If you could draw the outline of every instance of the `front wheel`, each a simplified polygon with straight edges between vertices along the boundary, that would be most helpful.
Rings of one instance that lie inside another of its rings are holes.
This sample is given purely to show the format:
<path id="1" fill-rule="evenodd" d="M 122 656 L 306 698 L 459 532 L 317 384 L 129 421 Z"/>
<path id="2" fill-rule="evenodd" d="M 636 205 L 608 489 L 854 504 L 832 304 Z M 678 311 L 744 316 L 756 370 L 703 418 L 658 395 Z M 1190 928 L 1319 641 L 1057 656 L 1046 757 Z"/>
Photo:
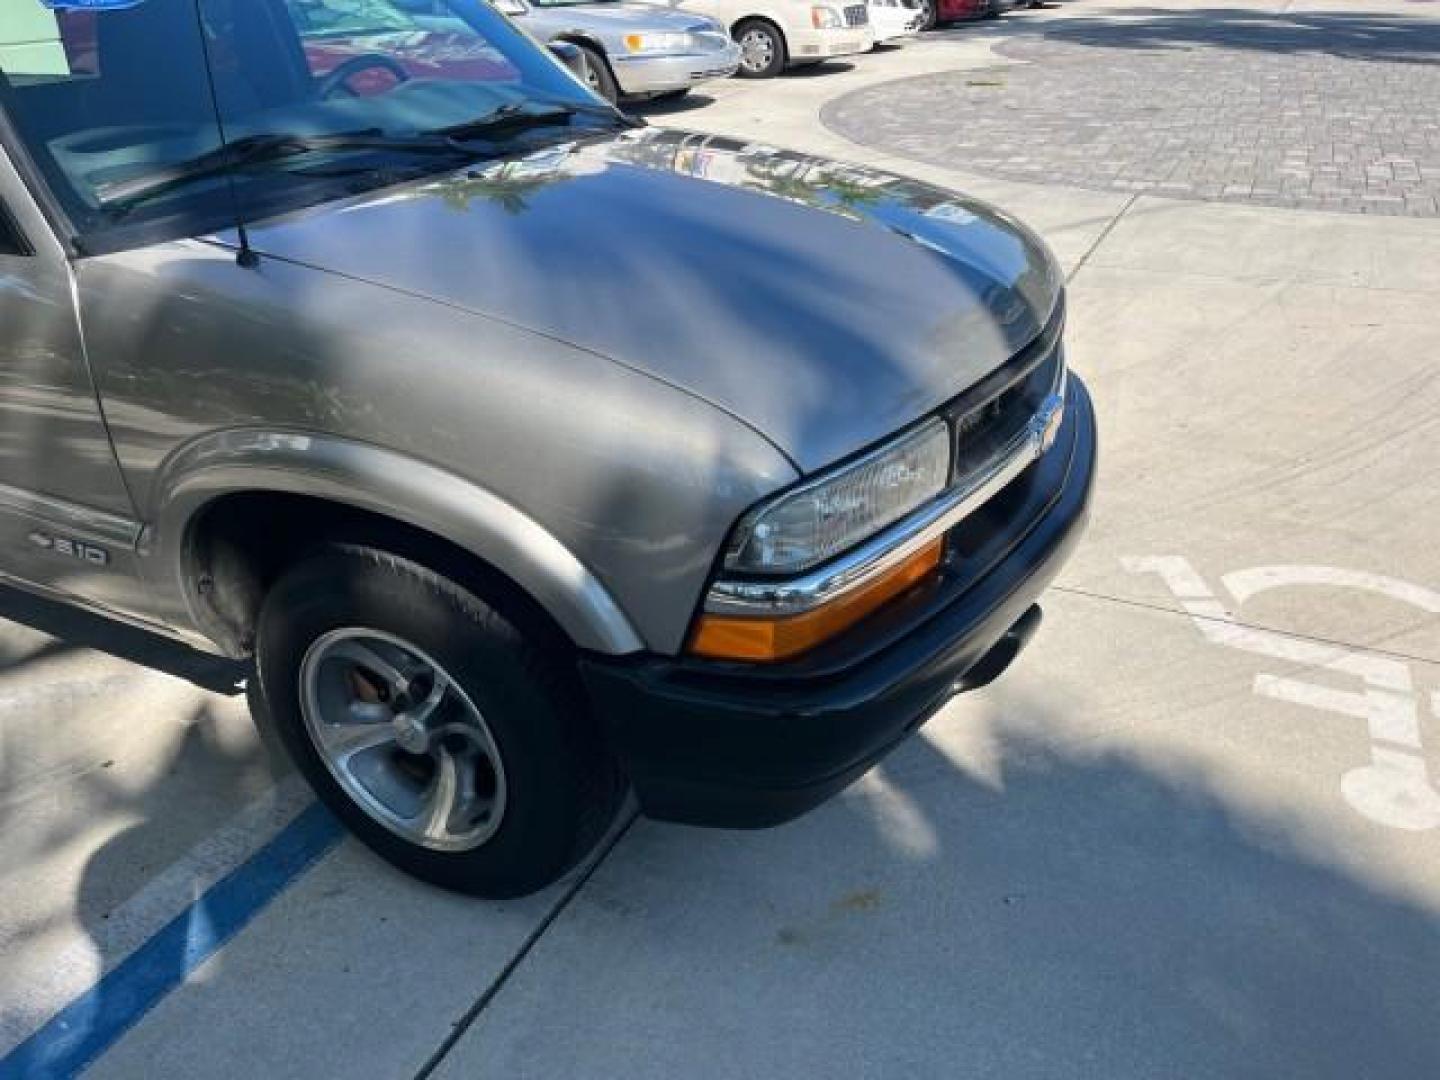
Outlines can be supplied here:
<path id="1" fill-rule="evenodd" d="M 616 104 L 619 99 L 619 87 L 603 54 L 593 47 L 583 45 L 579 47 L 584 57 L 586 73 L 586 81 L 592 90 L 611 104 Z"/>
<path id="2" fill-rule="evenodd" d="M 769 78 L 780 74 L 786 65 L 786 45 L 782 34 L 774 24 L 757 18 L 740 23 L 735 29 L 734 38 L 741 48 L 741 61 L 736 73 L 741 78 Z"/>
<path id="3" fill-rule="evenodd" d="M 588 716 L 574 672 L 555 646 L 532 639 L 502 612 L 453 581 L 412 562 L 366 547 L 338 545 L 325 549 L 284 575 L 263 604 L 257 641 L 257 660 L 263 697 L 272 722 L 295 762 L 324 802 L 374 851 L 408 873 L 437 885 L 487 898 L 530 893 L 554 881 L 586 854 L 612 819 L 620 790 L 616 772 Z"/>

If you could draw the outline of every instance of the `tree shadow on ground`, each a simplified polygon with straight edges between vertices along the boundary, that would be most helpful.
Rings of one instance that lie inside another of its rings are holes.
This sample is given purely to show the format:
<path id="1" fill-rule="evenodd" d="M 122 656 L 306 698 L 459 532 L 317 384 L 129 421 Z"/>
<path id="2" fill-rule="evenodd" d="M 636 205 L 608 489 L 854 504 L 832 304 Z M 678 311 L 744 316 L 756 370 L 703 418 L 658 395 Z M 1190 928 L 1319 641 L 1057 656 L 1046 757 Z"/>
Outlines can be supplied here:
<path id="1" fill-rule="evenodd" d="M 1354 850 L 1278 797 L 1261 808 L 1230 796 L 1221 778 L 1173 753 L 1157 761 L 1124 751 L 1089 751 L 1045 735 L 1065 724 L 1050 708 L 1010 692 L 1003 710 L 948 713 L 837 802 L 786 827 L 747 834 L 644 824 L 634 827 L 480 1019 L 449 1064 L 462 1072 L 476 1052 L 496 1075 L 754 1076 L 805 1075 L 1072 1077 L 1396 1077 L 1429 1075 L 1440 1051 L 1433 1010 L 1440 988 L 1440 925 L 1434 900 L 1397 883 L 1371 851 Z M 159 791 L 131 795 L 137 822 L 98 850 L 86 870 L 78 911 L 102 956 L 116 935 L 104 921 L 117 885 L 171 844 L 165 817 L 177 800 Z M 286 1040 L 265 1037 L 244 1014 L 213 1015 L 204 1040 L 227 1075 L 270 1075 L 286 1066 Z M 318 1036 L 335 1031 L 327 971 L 297 964 L 289 978 L 289 1022 Z M 996 720 L 990 753 L 946 751 L 954 726 Z M 176 750 L 173 775 L 197 772 L 186 756 L 225 754 L 198 716 L 194 736 Z M 165 1075 L 195 1047 L 183 1039 L 154 1068 Z M 476 933 L 483 933 L 490 908 L 474 905 Z M 406 955 L 397 951 L 387 971 L 402 979 Z M 329 1059 L 337 1076 L 356 1067 L 342 1055 Z"/>
<path id="2" fill-rule="evenodd" d="M 82 1042 L 136 1006 L 132 994 L 148 980 L 176 977 L 184 970 L 185 949 L 204 937 L 209 911 L 202 905 L 190 911 L 190 927 L 174 952 L 160 954 L 111 994 L 96 979 L 142 946 L 240 860 L 247 845 L 265 840 L 308 801 L 308 796 L 289 776 L 289 764 L 263 738 L 258 745 L 232 717 L 221 717 L 208 703 L 197 706 L 166 740 L 154 741 L 154 766 L 85 769 L 69 776 L 52 792 L 64 800 L 63 812 L 20 819 L 27 834 L 12 839 L 7 854 L 19 860 L 9 871 L 44 898 L 38 903 L 8 914 L 0 930 L 10 975 L 0 979 L 0 1075 L 68 1075 L 67 1039 Z M 113 827 L 87 858 L 72 898 L 46 872 L 68 873 L 66 859 L 52 864 L 37 853 L 94 844 L 96 825 Z M 49 1020 L 53 1029 L 36 1044 L 23 1043 Z M 67 932 L 72 921 L 84 929 L 83 939 Z M 57 1017 L 49 1013 L 67 1004 L 71 1006 Z M 92 982 L 95 990 L 73 998 Z"/>
<path id="3" fill-rule="evenodd" d="M 1433 1005 L 1440 994 L 1440 923 L 1435 910 L 1300 814 L 1238 805 L 1213 775 L 1168 756 L 1160 766 L 1127 753 L 1059 749 L 1050 739 L 1000 736 L 993 768 L 963 766 L 925 737 L 913 739 L 868 782 L 812 816 L 770 833 L 728 834 L 646 825 L 634 829 L 546 940 L 550 963 L 539 959 L 472 1038 L 498 1076 L 538 1059 L 557 1076 L 569 1065 L 592 1075 L 814 1075 L 1060 1077 L 1396 1077 L 1431 1074 L 1440 1055 Z M 645 1031 L 642 1046 L 625 1032 Z"/>
<path id="4" fill-rule="evenodd" d="M 1027 37 L 1041 36 L 1047 41 L 1083 46 L 1138 50 L 1176 50 L 1205 47 L 1302 55 L 1326 55 L 1344 59 L 1391 62 L 1432 63 L 1440 56 L 1440 21 L 1433 17 L 1376 11 L 1270 12 L 1228 7 L 1183 9 L 1128 7 L 1123 9 L 1005 25 Z"/>

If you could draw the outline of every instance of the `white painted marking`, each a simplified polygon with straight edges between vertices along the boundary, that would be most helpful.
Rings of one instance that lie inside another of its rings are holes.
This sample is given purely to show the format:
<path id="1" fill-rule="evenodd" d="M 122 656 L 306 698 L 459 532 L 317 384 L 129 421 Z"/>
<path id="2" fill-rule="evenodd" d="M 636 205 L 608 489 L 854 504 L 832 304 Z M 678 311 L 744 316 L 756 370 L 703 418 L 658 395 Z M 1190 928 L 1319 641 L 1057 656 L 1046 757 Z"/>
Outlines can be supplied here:
<path id="1" fill-rule="evenodd" d="M 1190 598 L 1213 599 L 1212 590 L 1184 556 L 1123 557 L 1122 563 L 1130 573 L 1141 573 L 1152 572 L 1158 574 L 1177 597 Z"/>
<path id="2" fill-rule="evenodd" d="M 1440 796 L 1428 778 L 1424 759 L 1417 756 L 1374 747 L 1372 764 L 1351 769 L 1341 778 L 1341 790 L 1348 803 L 1372 821 L 1405 831 L 1424 831 L 1440 827 Z"/>
<path id="3" fill-rule="evenodd" d="M 1276 565 L 1256 567 L 1227 573 L 1220 579 L 1240 606 L 1257 593 L 1292 585 L 1321 585 L 1373 592 L 1419 608 L 1433 614 L 1440 614 L 1440 593 L 1416 584 L 1374 573 L 1317 565 Z"/>
<path id="4" fill-rule="evenodd" d="M 1348 771 L 1339 784 L 1344 798 L 1358 812 L 1381 825 L 1413 831 L 1440 828 L 1440 795 L 1427 777 L 1418 707 L 1410 666 L 1395 659 L 1242 625 L 1182 555 L 1122 558 L 1123 566 L 1132 573 L 1156 573 L 1168 585 L 1207 642 L 1285 662 L 1359 678 L 1367 685 L 1358 693 L 1272 673 L 1257 673 L 1252 688 L 1260 696 L 1365 720 L 1371 744 L 1372 763 Z M 1440 592 L 1378 574 L 1324 566 L 1279 565 L 1249 568 L 1228 573 L 1221 578 L 1238 607 L 1257 594 L 1280 587 L 1325 586 L 1372 592 L 1440 615 Z M 1440 690 L 1432 693 L 1432 708 L 1440 717 Z"/>
<path id="5" fill-rule="evenodd" d="M 1421 746 L 1416 703 L 1413 695 L 1399 694 L 1392 691 L 1369 689 L 1363 692 L 1343 691 L 1311 683 L 1265 673 L 1255 675 L 1254 689 L 1257 694 L 1275 699 L 1350 716 L 1367 721 L 1371 740 L 1390 742 L 1418 750 Z"/>

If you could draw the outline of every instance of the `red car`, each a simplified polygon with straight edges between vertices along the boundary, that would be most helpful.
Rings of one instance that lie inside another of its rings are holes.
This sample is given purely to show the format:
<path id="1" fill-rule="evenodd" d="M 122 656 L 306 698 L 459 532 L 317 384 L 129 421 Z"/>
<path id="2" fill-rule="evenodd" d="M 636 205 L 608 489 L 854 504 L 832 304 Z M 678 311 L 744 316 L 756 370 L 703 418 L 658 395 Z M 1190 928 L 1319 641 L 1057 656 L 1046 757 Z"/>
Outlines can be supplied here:
<path id="1" fill-rule="evenodd" d="M 1002 12 L 1018 5 L 1017 0 L 920 0 L 924 18 L 921 29 L 930 29 L 939 24 L 997 16 Z"/>

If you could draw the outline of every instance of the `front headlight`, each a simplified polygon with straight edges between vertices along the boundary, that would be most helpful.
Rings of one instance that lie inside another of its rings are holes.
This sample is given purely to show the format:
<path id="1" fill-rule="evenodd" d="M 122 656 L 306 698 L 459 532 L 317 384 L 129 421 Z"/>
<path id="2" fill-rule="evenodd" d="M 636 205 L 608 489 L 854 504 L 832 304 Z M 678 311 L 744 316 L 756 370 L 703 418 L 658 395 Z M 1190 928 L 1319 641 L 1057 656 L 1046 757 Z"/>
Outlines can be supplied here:
<path id="1" fill-rule="evenodd" d="M 793 490 L 750 512 L 739 524 L 725 557 L 725 570 L 749 574 L 788 575 L 805 571 L 869 538 L 939 495 L 947 484 L 950 460 L 949 427 L 936 419 L 908 435 L 841 468 Z"/>
<path id="2" fill-rule="evenodd" d="M 812 24 L 815 29 L 833 29 L 840 28 L 844 25 L 841 15 L 835 8 L 824 6 L 813 6 L 812 10 Z"/>
<path id="3" fill-rule="evenodd" d="M 684 52 L 691 50 L 691 35 L 685 32 L 646 32 L 628 34 L 623 39 L 627 52 L 636 53 Z"/>

